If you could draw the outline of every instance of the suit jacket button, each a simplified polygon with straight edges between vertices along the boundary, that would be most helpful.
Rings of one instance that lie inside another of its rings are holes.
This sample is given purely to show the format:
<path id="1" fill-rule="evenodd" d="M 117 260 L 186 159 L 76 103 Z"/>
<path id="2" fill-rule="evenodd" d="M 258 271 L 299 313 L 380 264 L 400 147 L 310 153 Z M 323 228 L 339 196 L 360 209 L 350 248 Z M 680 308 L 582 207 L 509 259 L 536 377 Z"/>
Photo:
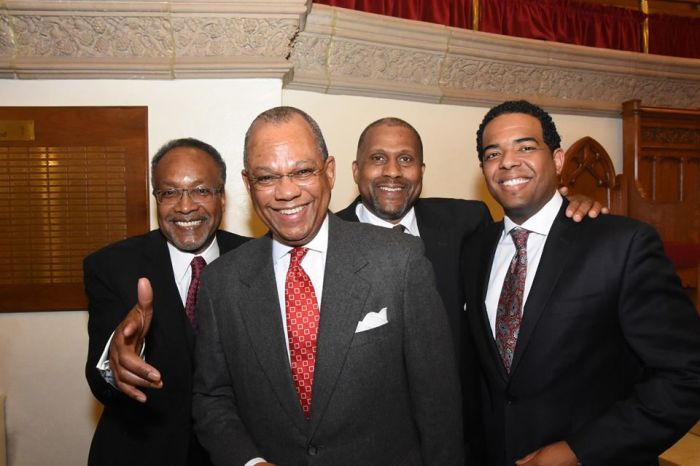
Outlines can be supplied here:
<path id="1" fill-rule="evenodd" d="M 307 451 L 308 455 L 313 456 L 317 455 L 318 453 L 318 449 L 317 447 L 313 445 L 309 445 L 307 449 Z"/>
<path id="2" fill-rule="evenodd" d="M 507 405 L 511 405 L 515 403 L 517 400 L 518 399 L 514 396 L 510 394 L 506 394 L 506 397 L 505 397 Z"/>

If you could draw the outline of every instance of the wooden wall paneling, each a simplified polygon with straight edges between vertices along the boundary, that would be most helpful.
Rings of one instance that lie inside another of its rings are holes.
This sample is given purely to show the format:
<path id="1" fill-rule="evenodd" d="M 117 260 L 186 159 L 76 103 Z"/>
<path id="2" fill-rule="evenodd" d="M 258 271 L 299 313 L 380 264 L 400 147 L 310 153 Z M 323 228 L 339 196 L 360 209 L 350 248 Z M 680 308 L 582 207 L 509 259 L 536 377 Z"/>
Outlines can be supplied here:
<path id="1" fill-rule="evenodd" d="M 7 221 L 0 226 L 0 311 L 82 309 L 86 305 L 82 281 L 82 260 L 85 255 L 107 244 L 149 230 L 147 115 L 147 107 L 0 107 L 0 198 L 7 207 Z"/>

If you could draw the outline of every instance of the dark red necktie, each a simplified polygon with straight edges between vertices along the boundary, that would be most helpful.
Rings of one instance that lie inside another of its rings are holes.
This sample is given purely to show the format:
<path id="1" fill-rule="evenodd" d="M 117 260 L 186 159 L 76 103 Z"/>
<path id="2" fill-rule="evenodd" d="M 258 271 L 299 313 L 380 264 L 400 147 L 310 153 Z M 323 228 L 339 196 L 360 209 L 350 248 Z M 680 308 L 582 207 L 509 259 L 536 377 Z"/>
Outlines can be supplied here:
<path id="1" fill-rule="evenodd" d="M 201 271 L 206 266 L 206 262 L 201 256 L 197 256 L 192 259 L 191 264 L 192 273 L 190 286 L 188 290 L 185 308 L 185 312 L 193 328 L 197 329 L 196 315 L 195 312 L 196 310 L 197 294 L 199 287 Z"/>
<path id="2" fill-rule="evenodd" d="M 516 252 L 511 261 L 505 277 L 498 304 L 496 317 L 495 334 L 496 344 L 506 369 L 509 373 L 518 337 L 522 315 L 523 295 L 525 286 L 527 267 L 527 242 L 529 231 L 521 228 L 514 228 L 510 233 L 516 248 Z"/>
<path id="3" fill-rule="evenodd" d="M 285 291 L 285 303 L 292 376 L 305 419 L 310 419 L 313 380 L 314 372 L 319 315 L 319 306 L 314 288 L 309 277 L 301 266 L 301 262 L 308 250 L 307 248 L 295 248 L 290 251 L 290 264 L 286 278 Z"/>

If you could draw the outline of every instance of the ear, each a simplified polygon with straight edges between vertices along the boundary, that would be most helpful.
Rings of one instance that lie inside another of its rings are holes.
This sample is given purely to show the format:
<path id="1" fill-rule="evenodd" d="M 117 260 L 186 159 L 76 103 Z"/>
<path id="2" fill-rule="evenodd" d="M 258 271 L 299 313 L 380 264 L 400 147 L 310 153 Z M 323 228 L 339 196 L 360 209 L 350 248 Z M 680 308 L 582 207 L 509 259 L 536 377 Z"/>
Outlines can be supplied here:
<path id="1" fill-rule="evenodd" d="M 241 169 L 241 174 L 243 182 L 250 196 L 251 192 L 251 189 L 250 182 L 247 176 L 245 169 L 243 169 L 242 171 Z"/>
<path id="2" fill-rule="evenodd" d="M 222 211 L 226 210 L 225 209 L 226 199 L 226 194 L 225 187 L 222 187 L 222 189 L 220 193 L 219 194 L 219 198 L 221 205 Z"/>
<path id="3" fill-rule="evenodd" d="M 326 161 L 325 176 L 327 177 L 331 190 L 334 186 L 335 174 L 335 160 L 333 156 L 329 156 Z"/>
<path id="4" fill-rule="evenodd" d="M 358 184 L 359 173 L 360 169 L 358 162 L 355 159 L 352 163 L 352 173 L 355 184 Z"/>
<path id="5" fill-rule="evenodd" d="M 554 151 L 553 155 L 553 159 L 555 164 L 556 170 L 556 175 L 560 175 L 562 170 L 565 158 L 565 154 L 563 150 L 559 148 Z"/>

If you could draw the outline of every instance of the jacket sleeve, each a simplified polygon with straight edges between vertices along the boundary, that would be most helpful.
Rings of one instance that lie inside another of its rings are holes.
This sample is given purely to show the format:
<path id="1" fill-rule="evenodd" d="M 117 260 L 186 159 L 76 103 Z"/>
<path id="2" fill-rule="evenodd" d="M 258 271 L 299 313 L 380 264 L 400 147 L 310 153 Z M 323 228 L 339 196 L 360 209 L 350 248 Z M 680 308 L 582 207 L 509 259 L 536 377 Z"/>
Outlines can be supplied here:
<path id="1" fill-rule="evenodd" d="M 85 291 L 88 299 L 88 310 L 89 314 L 88 325 L 88 354 L 85 369 L 86 378 L 93 394 L 104 406 L 123 403 L 132 404 L 137 403 L 124 395 L 106 381 L 96 367 L 102 353 L 111 335 L 133 304 L 129 305 L 125 300 L 128 299 L 115 281 L 109 278 L 110 266 L 101 264 L 96 256 L 88 256 L 83 262 Z M 134 294 L 136 289 L 136 284 L 134 284 Z"/>
<path id="2" fill-rule="evenodd" d="M 664 254 L 659 237 L 651 227 L 641 224 L 634 230 L 628 243 L 618 304 L 618 317 L 624 337 L 631 350 L 644 367 L 644 374 L 629 393 L 628 397 L 615 404 L 598 418 L 567 440 L 583 464 L 639 464 L 652 458 L 670 446 L 690 428 L 700 416 L 700 318 L 682 289 L 672 266 Z"/>

